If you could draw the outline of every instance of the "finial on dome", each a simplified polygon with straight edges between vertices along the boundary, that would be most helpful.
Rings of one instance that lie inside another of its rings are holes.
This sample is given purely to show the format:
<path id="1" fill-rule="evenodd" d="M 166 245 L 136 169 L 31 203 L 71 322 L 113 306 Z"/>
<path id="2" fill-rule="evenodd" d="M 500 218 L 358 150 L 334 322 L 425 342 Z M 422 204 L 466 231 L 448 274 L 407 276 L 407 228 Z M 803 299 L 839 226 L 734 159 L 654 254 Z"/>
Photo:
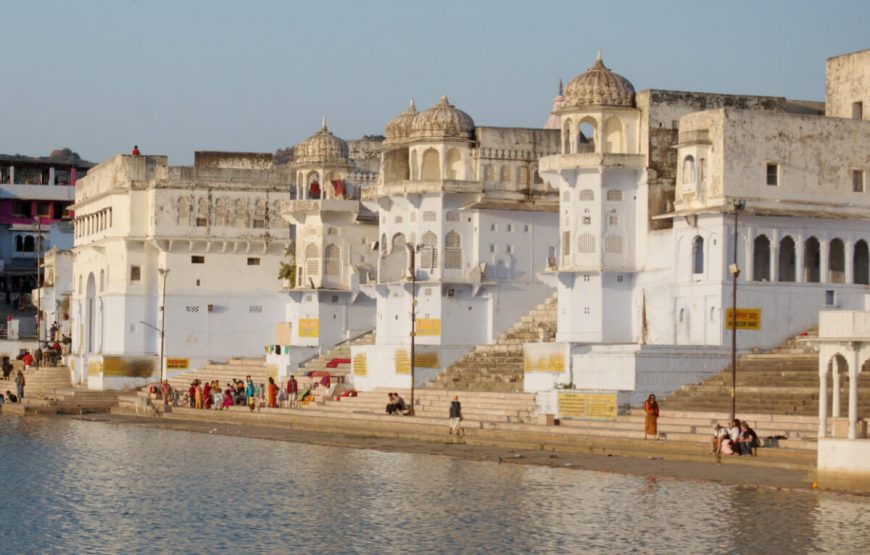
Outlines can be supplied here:
<path id="1" fill-rule="evenodd" d="M 558 96 L 563 96 L 563 81 L 560 77 L 559 81 L 558 90 Z"/>
<path id="2" fill-rule="evenodd" d="M 601 51 L 600 47 L 598 50 L 597 48 L 596 61 L 600 62 L 601 61 L 602 61 Z"/>
<path id="3" fill-rule="evenodd" d="M 449 103 L 448 99 L 446 95 L 442 95 L 439 102 L 440 105 L 449 105 Z"/>
<path id="4" fill-rule="evenodd" d="M 409 106 L 408 111 L 410 113 L 416 113 L 416 109 L 414 100 L 412 97 L 409 102 Z"/>
<path id="5" fill-rule="evenodd" d="M 326 131 L 327 129 L 327 123 L 326 114 L 324 113 L 322 117 L 322 120 L 321 131 Z"/>

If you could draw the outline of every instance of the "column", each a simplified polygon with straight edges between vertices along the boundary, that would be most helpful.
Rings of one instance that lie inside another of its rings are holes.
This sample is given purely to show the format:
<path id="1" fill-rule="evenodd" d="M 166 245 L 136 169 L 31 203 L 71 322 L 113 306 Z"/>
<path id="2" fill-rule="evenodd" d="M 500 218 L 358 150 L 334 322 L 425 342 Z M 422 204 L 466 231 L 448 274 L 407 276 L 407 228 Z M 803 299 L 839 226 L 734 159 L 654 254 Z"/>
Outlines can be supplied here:
<path id="1" fill-rule="evenodd" d="M 841 372 L 843 369 L 839 368 L 838 359 L 835 357 L 832 362 L 833 391 L 832 398 L 832 411 L 831 416 L 839 419 L 841 411 L 840 402 Z"/>
<path id="2" fill-rule="evenodd" d="M 857 423 L 857 408 L 858 378 L 859 362 L 857 349 L 854 345 L 850 354 L 851 362 L 849 366 L 849 401 L 848 414 L 849 420 L 848 439 L 856 439 Z"/>
<path id="3" fill-rule="evenodd" d="M 844 270 L 845 274 L 844 279 L 844 284 L 853 284 L 854 272 L 853 266 L 854 258 L 854 241 L 846 240 L 844 243 L 844 253 L 845 261 Z"/>
<path id="4" fill-rule="evenodd" d="M 804 246 L 803 238 L 798 236 L 793 237 L 795 244 L 795 283 L 800 283 L 805 282 L 804 267 Z"/>
<path id="5" fill-rule="evenodd" d="M 779 281 L 779 266 L 778 262 L 779 258 L 779 246 L 777 242 L 771 241 L 770 256 L 770 269 L 769 273 L 770 277 L 770 282 L 774 283 Z"/>
<path id="6" fill-rule="evenodd" d="M 819 245 L 820 262 L 819 283 L 830 283 L 829 268 L 830 267 L 829 260 L 829 240 L 820 240 Z"/>
<path id="7" fill-rule="evenodd" d="M 818 438 L 825 438 L 827 426 L 827 389 L 826 385 L 827 371 L 826 357 L 821 355 L 826 351 L 820 348 L 819 365 L 819 421 Z"/>
<path id="8" fill-rule="evenodd" d="M 754 245 L 750 238 L 755 235 L 752 228 L 747 227 L 745 230 L 745 236 L 743 241 L 744 245 L 744 262 L 741 271 L 742 281 L 749 282 L 753 281 L 754 269 Z"/>
<path id="9" fill-rule="evenodd" d="M 55 185 L 56 183 L 56 171 L 54 167 L 50 167 L 49 170 L 48 185 Z"/>

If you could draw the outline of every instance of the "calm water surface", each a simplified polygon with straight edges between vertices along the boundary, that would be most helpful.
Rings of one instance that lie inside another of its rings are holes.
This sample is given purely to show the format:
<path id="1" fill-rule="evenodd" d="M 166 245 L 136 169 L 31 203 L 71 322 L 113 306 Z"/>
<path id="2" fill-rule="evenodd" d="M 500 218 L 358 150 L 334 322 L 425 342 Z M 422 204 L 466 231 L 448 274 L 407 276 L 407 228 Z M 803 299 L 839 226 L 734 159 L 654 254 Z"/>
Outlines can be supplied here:
<path id="1" fill-rule="evenodd" d="M 870 504 L 861 500 L 576 471 L 459 460 L 441 457 L 314 446 L 162 430 L 142 429 L 91 422 L 0 416 L 0 553 L 63 552 L 87 553 L 164 552 L 435 553 L 867 553 L 870 545 Z"/>

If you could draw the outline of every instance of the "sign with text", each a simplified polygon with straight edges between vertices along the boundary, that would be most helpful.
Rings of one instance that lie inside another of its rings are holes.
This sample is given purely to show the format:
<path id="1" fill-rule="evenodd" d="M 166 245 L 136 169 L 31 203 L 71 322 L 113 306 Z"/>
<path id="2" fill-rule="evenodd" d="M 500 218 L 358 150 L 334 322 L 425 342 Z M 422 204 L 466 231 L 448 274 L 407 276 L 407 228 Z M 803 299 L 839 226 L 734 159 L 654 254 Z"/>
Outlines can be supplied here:
<path id="1" fill-rule="evenodd" d="M 319 318 L 300 318 L 298 321 L 298 333 L 299 337 L 311 338 L 315 338 L 319 337 Z"/>
<path id="2" fill-rule="evenodd" d="M 181 370 L 188 369 L 190 364 L 189 358 L 172 358 L 166 357 L 166 368 L 170 370 Z"/>
<path id="3" fill-rule="evenodd" d="M 738 308 L 736 313 L 737 317 L 737 330 L 761 330 L 761 308 Z M 725 329 L 730 331 L 733 327 L 733 313 L 731 308 L 726 309 L 725 325 Z"/>
<path id="4" fill-rule="evenodd" d="M 588 393 L 568 391 L 558 393 L 559 418 L 574 418 L 598 420 L 608 420 L 615 419 L 617 415 L 617 394 L 613 392 L 592 392 Z"/>
<path id="5" fill-rule="evenodd" d="M 416 319 L 416 336 L 441 336 L 441 319 Z"/>
<path id="6" fill-rule="evenodd" d="M 561 373 L 566 370 L 565 349 L 562 344 L 552 343 L 528 343 L 523 346 L 524 352 L 524 359 L 523 368 L 525 373 L 536 372 L 542 372 Z"/>
<path id="7" fill-rule="evenodd" d="M 394 365 L 395 374 L 400 375 L 410 375 L 410 356 L 408 351 L 403 349 L 395 351 L 395 367 Z"/>
<path id="8" fill-rule="evenodd" d="M 366 353 L 358 353 L 353 357 L 352 364 L 353 373 L 355 376 L 366 377 L 367 375 L 367 357 Z"/>

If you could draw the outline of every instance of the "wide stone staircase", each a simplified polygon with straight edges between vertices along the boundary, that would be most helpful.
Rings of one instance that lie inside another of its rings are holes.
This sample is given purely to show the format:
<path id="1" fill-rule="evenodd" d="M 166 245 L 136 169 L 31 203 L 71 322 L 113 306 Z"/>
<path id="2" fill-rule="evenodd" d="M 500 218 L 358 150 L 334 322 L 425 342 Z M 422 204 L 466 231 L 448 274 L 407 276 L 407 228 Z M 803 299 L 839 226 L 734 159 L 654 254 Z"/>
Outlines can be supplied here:
<path id="1" fill-rule="evenodd" d="M 69 368 L 63 366 L 53 367 L 44 366 L 39 368 L 29 370 L 26 374 L 25 396 L 22 403 L 3 405 L 3 412 L 13 414 L 28 415 L 79 414 L 87 413 L 108 412 L 118 402 L 118 391 L 91 391 L 84 387 L 74 387 L 71 382 Z M 0 393 L 4 394 L 8 390 L 14 393 L 16 390 L 14 381 L 0 380 Z M 13 372 L 13 377 L 17 372 L 17 367 Z"/>
<path id="2" fill-rule="evenodd" d="M 227 382 L 237 380 L 245 380 L 246 376 L 250 375 L 255 384 L 266 384 L 269 377 L 276 378 L 278 373 L 275 365 L 266 364 L 264 356 L 260 358 L 233 358 L 225 362 L 209 362 L 205 367 L 180 374 L 168 379 L 171 386 L 181 392 L 186 392 L 191 383 L 197 379 L 204 383 L 211 382 L 217 380 L 223 388 Z"/>
<path id="3" fill-rule="evenodd" d="M 818 331 L 811 330 L 789 340 L 768 352 L 745 354 L 738 357 L 736 373 L 736 408 L 738 416 L 745 413 L 818 417 L 819 399 L 818 354 L 813 352 L 809 344 L 801 341 L 801 337 L 816 336 Z M 732 376 L 730 366 L 700 383 L 685 386 L 660 401 L 662 412 L 681 411 L 697 411 L 705 413 L 730 413 Z M 859 415 L 870 414 L 870 381 L 864 380 L 859 386 Z M 848 380 L 844 378 L 841 382 L 840 398 L 842 408 L 847 406 Z"/>
<path id="4" fill-rule="evenodd" d="M 302 364 L 299 369 L 298 374 L 304 374 L 316 371 L 320 372 L 325 371 L 329 372 L 331 376 L 343 378 L 351 372 L 351 346 L 372 345 L 375 339 L 375 332 L 372 330 L 352 339 L 340 343 L 318 356 Z"/>
<path id="5" fill-rule="evenodd" d="M 555 294 L 524 316 L 508 330 L 499 335 L 494 343 L 477 346 L 449 367 L 426 387 L 433 389 L 444 389 L 468 391 L 521 392 L 523 387 L 523 344 L 531 342 L 551 342 L 555 340 L 557 316 L 556 312 L 557 298 Z"/>
<path id="6" fill-rule="evenodd" d="M 70 369 L 64 366 L 51 367 L 43 366 L 39 368 L 32 368 L 25 373 L 25 398 L 31 398 L 35 399 L 52 395 L 59 389 L 67 389 L 72 387 Z M 14 380 L 19 370 L 24 369 L 19 361 L 13 361 L 13 369 L 9 380 L 0 380 L 0 394 L 5 394 L 7 390 L 16 393 L 16 385 Z"/>

